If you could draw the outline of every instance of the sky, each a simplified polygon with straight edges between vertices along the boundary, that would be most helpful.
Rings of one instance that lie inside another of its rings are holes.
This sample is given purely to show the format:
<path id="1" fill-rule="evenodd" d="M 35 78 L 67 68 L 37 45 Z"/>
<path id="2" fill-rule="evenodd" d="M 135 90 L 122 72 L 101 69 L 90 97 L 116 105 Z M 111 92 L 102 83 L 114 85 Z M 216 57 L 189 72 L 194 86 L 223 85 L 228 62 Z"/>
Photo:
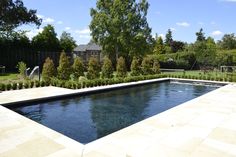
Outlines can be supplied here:
<path id="1" fill-rule="evenodd" d="M 190 43 L 196 41 L 196 32 L 203 28 L 206 36 L 211 36 L 216 40 L 220 40 L 224 34 L 231 33 L 236 33 L 236 20 L 234 19 L 236 16 L 236 0 L 148 0 L 149 8 L 147 18 L 149 25 L 152 29 L 152 34 L 154 37 L 156 33 L 160 36 L 164 37 L 168 29 L 171 29 L 173 33 L 173 39 Z M 27 36 L 31 38 L 37 34 L 37 33 L 42 31 L 43 27 L 49 24 L 53 25 L 59 38 L 63 31 L 69 32 L 78 44 L 85 44 L 89 42 L 91 38 L 90 34 L 89 25 L 91 20 L 90 13 L 90 9 L 96 7 L 96 0 L 23 0 L 25 6 L 29 9 L 37 9 L 37 16 L 43 19 L 42 25 L 38 28 L 34 25 L 23 26 L 19 29 L 27 30 Z"/>

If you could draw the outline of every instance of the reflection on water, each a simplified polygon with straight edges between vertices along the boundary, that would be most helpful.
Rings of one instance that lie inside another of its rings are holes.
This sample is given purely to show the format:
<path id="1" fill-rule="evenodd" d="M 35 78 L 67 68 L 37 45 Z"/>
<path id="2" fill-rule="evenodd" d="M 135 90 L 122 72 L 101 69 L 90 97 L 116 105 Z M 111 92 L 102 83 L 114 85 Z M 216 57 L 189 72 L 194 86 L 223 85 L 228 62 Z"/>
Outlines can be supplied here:
<path id="1" fill-rule="evenodd" d="M 100 93 L 86 96 L 76 97 L 72 99 L 67 99 L 35 104 L 31 104 L 21 107 L 11 109 L 29 118 L 68 136 L 82 143 L 87 143 L 102 137 L 147 118 L 164 111 L 177 105 L 213 90 L 217 88 L 217 87 L 199 85 L 182 84 L 176 83 L 164 82 L 162 83 L 158 83 L 123 89 Z"/>

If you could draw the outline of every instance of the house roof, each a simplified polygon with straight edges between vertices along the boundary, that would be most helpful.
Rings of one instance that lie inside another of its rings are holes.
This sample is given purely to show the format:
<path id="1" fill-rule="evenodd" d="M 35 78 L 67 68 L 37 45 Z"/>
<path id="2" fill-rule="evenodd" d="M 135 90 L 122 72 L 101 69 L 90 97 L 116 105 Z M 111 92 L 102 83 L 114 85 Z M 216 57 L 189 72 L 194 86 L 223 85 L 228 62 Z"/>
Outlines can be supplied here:
<path id="1" fill-rule="evenodd" d="M 86 45 L 80 45 L 73 50 L 75 51 L 79 51 L 94 50 L 101 51 L 102 49 L 102 47 L 94 43 L 90 43 Z"/>

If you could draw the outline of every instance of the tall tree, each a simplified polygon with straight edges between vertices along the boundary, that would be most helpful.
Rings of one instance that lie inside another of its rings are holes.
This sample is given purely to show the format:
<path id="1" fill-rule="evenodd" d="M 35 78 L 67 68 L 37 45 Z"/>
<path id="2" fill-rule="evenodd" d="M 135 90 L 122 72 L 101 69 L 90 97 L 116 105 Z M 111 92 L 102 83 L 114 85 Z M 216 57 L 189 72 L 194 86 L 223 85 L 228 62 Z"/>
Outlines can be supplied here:
<path id="1" fill-rule="evenodd" d="M 205 41 L 206 40 L 205 33 L 204 34 L 202 27 L 199 32 L 196 32 L 197 39 L 195 40 L 198 41 Z"/>
<path id="2" fill-rule="evenodd" d="M 169 28 L 165 37 L 165 43 L 167 46 L 171 46 L 171 44 L 173 40 L 171 28 L 170 30 Z"/>
<path id="3" fill-rule="evenodd" d="M 157 37 L 156 40 L 154 47 L 154 54 L 161 54 L 165 53 L 165 49 L 162 37 L 160 36 L 161 37 Z"/>
<path id="4" fill-rule="evenodd" d="M 66 52 L 72 52 L 73 50 L 76 46 L 76 42 L 71 35 L 71 34 L 64 31 L 61 35 L 60 40 L 60 45 L 62 49 Z"/>
<path id="5" fill-rule="evenodd" d="M 16 1 L 10 0 L 1 0 L 0 3 L 0 34 L 6 36 L 6 37 L 10 36 L 13 31 L 14 33 L 14 29 L 23 24 L 27 24 L 32 23 L 37 24 L 35 25 L 40 26 L 42 20 L 37 17 L 36 12 L 38 11 L 34 10 L 28 10 L 24 5 L 22 1 L 23 0 L 14 0 Z"/>
<path id="6" fill-rule="evenodd" d="M 236 37 L 234 33 L 230 34 L 225 34 L 222 39 L 219 43 L 221 47 L 221 48 L 230 50 L 231 49 L 235 49 L 236 47 Z"/>
<path id="7" fill-rule="evenodd" d="M 151 50 L 149 45 L 152 41 L 151 33 L 151 29 L 148 24 L 146 18 L 149 5 L 147 0 L 142 0 L 138 3 L 134 0 L 130 0 L 126 1 L 122 0 L 98 0 L 96 4 L 96 8 L 92 8 L 90 13 L 92 18 L 90 25 L 91 34 L 95 42 L 101 45 L 105 53 L 110 56 L 114 56 L 118 57 L 118 55 L 123 56 L 140 56 Z"/>
<path id="8" fill-rule="evenodd" d="M 43 51 L 59 51 L 60 49 L 60 44 L 53 26 L 52 25 L 48 25 L 44 27 L 42 32 L 37 35 L 34 38 L 33 36 L 32 42 L 33 46 L 38 50 Z"/>

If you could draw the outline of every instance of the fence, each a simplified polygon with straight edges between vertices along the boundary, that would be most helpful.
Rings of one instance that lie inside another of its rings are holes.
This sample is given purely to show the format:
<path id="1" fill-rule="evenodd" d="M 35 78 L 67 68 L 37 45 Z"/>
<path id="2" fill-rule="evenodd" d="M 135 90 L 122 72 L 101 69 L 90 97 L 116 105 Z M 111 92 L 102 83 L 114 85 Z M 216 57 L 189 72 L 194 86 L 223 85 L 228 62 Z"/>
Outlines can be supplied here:
<path id="1" fill-rule="evenodd" d="M 10 50 L 2 52 L 0 49 L 0 66 L 5 66 L 6 73 L 7 72 L 13 72 L 17 71 L 16 65 L 17 67 L 18 62 L 22 61 L 27 64 L 27 67 L 30 67 L 32 70 L 35 66 L 39 66 L 40 70 L 42 70 L 42 67 L 44 62 L 47 57 L 50 57 L 53 61 L 55 66 L 58 66 L 60 54 L 62 52 L 38 52 L 33 50 L 27 49 L 22 50 L 18 49 L 20 50 Z M 67 53 L 67 57 L 68 55 L 71 59 L 72 57 L 72 53 Z"/>

